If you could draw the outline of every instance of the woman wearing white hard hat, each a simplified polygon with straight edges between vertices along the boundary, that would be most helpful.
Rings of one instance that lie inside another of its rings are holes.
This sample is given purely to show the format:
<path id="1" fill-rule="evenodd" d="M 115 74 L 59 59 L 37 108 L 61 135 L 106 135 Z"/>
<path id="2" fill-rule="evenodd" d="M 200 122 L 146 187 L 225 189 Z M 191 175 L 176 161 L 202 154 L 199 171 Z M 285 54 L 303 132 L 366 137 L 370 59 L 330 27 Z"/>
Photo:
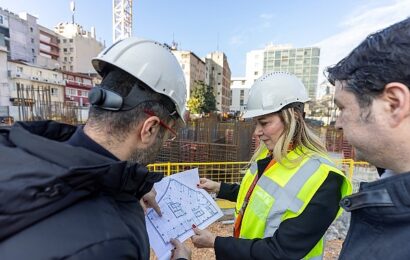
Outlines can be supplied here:
<path id="1" fill-rule="evenodd" d="M 327 158 L 325 147 L 307 126 L 304 121 L 303 105 L 308 99 L 305 87 L 297 77 L 288 73 L 276 72 L 261 76 L 251 88 L 244 118 L 253 118 L 256 125 L 254 134 L 260 139 L 261 145 L 255 153 L 240 185 L 214 182 L 208 179 L 201 179 L 199 187 L 211 192 L 217 193 L 219 198 L 236 201 L 234 233 L 234 237 L 223 237 L 217 236 L 206 230 L 193 229 L 197 233 L 191 238 L 196 247 L 211 247 L 215 249 L 216 259 L 323 259 L 324 235 L 331 222 L 343 212 L 339 206 L 340 199 L 351 192 L 351 184 L 342 172 Z"/>

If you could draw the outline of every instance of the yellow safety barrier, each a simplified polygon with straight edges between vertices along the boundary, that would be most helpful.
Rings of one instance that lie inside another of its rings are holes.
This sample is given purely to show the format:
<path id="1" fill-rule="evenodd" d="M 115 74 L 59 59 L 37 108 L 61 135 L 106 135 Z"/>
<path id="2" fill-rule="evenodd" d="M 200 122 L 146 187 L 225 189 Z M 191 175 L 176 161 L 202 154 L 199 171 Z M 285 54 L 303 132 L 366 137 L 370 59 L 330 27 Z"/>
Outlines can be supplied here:
<path id="1" fill-rule="evenodd" d="M 199 176 L 211 179 L 215 181 L 220 181 L 227 182 L 231 183 L 240 182 L 244 174 L 244 170 L 249 163 L 250 162 L 204 162 L 182 163 L 173 163 L 170 162 L 166 163 L 159 163 L 147 165 L 150 171 L 163 172 L 166 176 L 183 171 L 195 168 L 198 168 Z"/>
<path id="2" fill-rule="evenodd" d="M 214 180 L 215 181 L 221 181 L 229 183 L 240 183 L 244 175 L 244 171 L 250 163 L 248 162 L 206 162 L 178 163 L 166 162 L 168 163 L 157 163 L 148 165 L 149 170 L 152 171 L 163 172 L 166 176 L 183 171 L 191 169 L 198 168 L 199 176 Z M 337 166 L 347 174 L 348 178 L 353 181 L 355 170 L 358 175 L 356 179 L 370 180 L 375 177 L 363 175 L 371 167 L 367 162 L 357 161 L 357 162 L 351 159 L 340 159 L 334 161 Z M 218 199 L 217 202 L 222 209 L 234 208 L 236 203 Z M 356 191 L 358 188 L 357 180 L 353 182 L 356 184 L 355 189 Z"/>
<path id="3" fill-rule="evenodd" d="M 157 163 L 148 165 L 149 171 L 163 172 L 166 176 L 183 171 L 195 168 L 198 168 L 200 177 L 203 177 L 211 179 L 215 181 L 220 181 L 232 183 L 239 183 L 243 177 L 244 171 L 249 164 L 249 162 L 201 162 L 179 163 L 174 163 L 168 162 L 166 163 Z M 343 170 L 351 181 L 356 167 L 371 167 L 367 162 L 357 161 L 357 162 L 351 159 L 340 159 L 338 160 L 334 160 L 337 166 Z"/>

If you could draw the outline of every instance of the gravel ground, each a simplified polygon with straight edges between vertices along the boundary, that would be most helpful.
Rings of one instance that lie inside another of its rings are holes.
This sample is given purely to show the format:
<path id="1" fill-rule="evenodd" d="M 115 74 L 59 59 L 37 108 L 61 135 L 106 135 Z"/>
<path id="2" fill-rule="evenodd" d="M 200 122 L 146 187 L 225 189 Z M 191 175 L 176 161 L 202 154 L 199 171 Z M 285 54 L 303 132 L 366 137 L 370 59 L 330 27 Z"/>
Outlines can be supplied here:
<path id="1" fill-rule="evenodd" d="M 337 239 L 333 239 L 335 240 L 330 240 L 326 242 L 325 254 L 324 259 L 329 260 L 337 259 L 343 242 L 343 240 Z M 189 238 L 186 243 L 192 250 L 192 259 L 194 260 L 198 259 L 205 260 L 214 260 L 215 258 L 213 249 L 200 249 L 194 248 Z M 223 236 L 231 236 L 232 234 L 233 224 L 225 225 L 219 222 L 216 222 L 210 226 L 209 230 L 214 233 Z M 157 259 L 151 251 L 151 260 Z"/>

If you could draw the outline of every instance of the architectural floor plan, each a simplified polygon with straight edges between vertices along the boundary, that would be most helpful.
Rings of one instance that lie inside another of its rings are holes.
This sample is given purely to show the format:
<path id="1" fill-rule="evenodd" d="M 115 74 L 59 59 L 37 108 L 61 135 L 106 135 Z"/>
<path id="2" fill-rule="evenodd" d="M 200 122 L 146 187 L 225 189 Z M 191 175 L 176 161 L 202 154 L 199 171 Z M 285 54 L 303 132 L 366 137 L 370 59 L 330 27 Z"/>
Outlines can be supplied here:
<path id="1" fill-rule="evenodd" d="M 159 217 L 154 210 L 150 210 L 147 214 L 146 218 L 147 228 L 150 239 L 150 243 L 158 257 L 160 259 L 172 249 L 172 245 L 169 242 L 171 238 L 178 238 L 181 242 L 193 235 L 192 226 L 194 224 L 200 228 L 203 229 L 221 217 L 223 214 L 210 195 L 205 191 L 196 187 L 196 185 L 199 181 L 198 173 L 197 169 L 196 169 L 172 175 L 163 179 L 160 183 L 156 184 L 155 188 L 157 192 L 157 200 L 162 212 L 162 217 Z"/>

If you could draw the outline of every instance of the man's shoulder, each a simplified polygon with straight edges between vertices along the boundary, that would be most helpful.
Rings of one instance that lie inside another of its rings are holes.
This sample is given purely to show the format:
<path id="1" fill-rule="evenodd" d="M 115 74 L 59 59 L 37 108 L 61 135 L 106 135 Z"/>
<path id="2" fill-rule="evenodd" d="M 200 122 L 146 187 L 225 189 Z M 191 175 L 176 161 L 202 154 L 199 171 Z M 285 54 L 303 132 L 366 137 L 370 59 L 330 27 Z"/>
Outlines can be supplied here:
<path id="1" fill-rule="evenodd" d="M 29 257 L 26 259 L 46 259 L 56 257 L 56 258 L 79 253 L 83 254 L 90 247 L 99 248 L 99 252 L 105 247 L 118 246 L 123 244 L 128 246 L 133 245 L 137 246 L 136 239 L 133 229 L 137 228 L 138 230 L 142 231 L 144 237 L 145 227 L 141 219 L 139 222 L 142 227 L 130 227 L 130 225 L 136 225 L 135 222 L 130 224 L 125 221 L 122 213 L 118 210 L 115 200 L 108 196 L 96 196 L 75 204 L 42 220 L 7 239 L 0 244 L 0 256 L 4 253 L 8 253 L 10 257 L 5 259 L 24 259 L 24 257 Z M 25 245 L 25 251 L 21 252 L 20 245 Z"/>

